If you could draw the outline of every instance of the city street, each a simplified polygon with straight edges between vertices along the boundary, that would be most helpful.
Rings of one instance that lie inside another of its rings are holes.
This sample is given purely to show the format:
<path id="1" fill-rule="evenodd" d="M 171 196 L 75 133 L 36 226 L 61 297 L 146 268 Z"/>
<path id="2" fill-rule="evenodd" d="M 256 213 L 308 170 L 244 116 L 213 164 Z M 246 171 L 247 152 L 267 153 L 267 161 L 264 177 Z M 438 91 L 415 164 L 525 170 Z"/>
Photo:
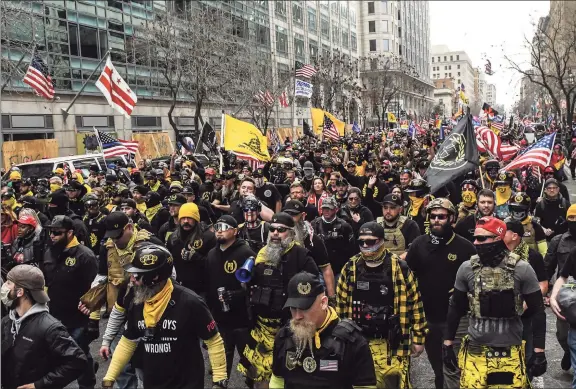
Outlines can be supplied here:
<path id="1" fill-rule="evenodd" d="M 556 318 L 550 309 L 547 309 L 547 324 L 546 353 L 548 364 L 548 372 L 542 377 L 535 378 L 533 382 L 535 388 L 571 388 L 572 372 L 564 372 L 560 367 L 560 361 L 563 355 L 563 351 L 557 342 L 555 334 L 556 328 L 555 324 Z M 433 372 L 424 353 L 421 357 L 413 359 L 411 375 L 412 384 L 414 388 L 433 388 L 434 384 L 434 379 Z M 91 346 L 92 354 L 96 360 L 100 365 L 97 377 L 97 382 L 100 383 L 107 369 L 109 363 L 102 360 L 97 354 L 101 343 L 101 339 L 93 342 Z M 234 370 L 230 381 L 229 388 L 244 388 L 245 386 L 242 378 L 238 372 Z M 568 187 L 571 197 L 571 203 L 576 202 L 576 181 L 570 180 L 564 182 Z M 211 377 L 206 373 L 205 383 L 206 388 L 211 388 Z M 100 334 L 104 333 L 105 325 L 106 321 L 102 320 Z M 206 370 L 208 371 L 209 362 L 205 351 Z M 569 171 L 566 169 L 567 176 L 570 177 Z M 68 388 L 76 387 L 75 383 Z"/>

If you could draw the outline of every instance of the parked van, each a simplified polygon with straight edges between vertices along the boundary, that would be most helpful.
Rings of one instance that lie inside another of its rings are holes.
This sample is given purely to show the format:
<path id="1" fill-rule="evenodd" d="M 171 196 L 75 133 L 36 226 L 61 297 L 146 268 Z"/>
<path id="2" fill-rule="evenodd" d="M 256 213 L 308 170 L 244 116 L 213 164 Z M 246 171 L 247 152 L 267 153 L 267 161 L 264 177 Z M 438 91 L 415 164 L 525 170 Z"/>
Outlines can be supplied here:
<path id="1" fill-rule="evenodd" d="M 89 169 L 91 165 L 96 164 L 100 170 L 106 170 L 106 166 L 102 153 L 96 153 L 94 154 L 87 154 L 38 160 L 14 165 L 21 170 L 22 177 L 31 178 L 31 177 L 44 178 L 51 176 L 53 171 L 59 168 L 63 168 L 67 166 L 69 171 L 73 172 L 80 169 L 85 179 L 89 176 Z M 116 157 L 106 158 L 106 164 L 115 163 L 120 161 L 127 162 L 123 155 Z"/>

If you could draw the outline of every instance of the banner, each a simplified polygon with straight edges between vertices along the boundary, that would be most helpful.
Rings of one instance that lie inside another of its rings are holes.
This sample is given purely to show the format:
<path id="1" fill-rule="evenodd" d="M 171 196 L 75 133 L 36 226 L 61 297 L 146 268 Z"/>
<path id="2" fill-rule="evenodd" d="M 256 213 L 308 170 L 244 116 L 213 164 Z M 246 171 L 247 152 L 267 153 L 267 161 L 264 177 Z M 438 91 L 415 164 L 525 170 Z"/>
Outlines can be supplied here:
<path id="1" fill-rule="evenodd" d="M 270 156 L 268 152 L 268 141 L 258 128 L 251 124 L 234 118 L 228 115 L 224 115 L 223 129 L 224 133 L 223 145 L 227 151 L 230 151 L 240 155 L 266 162 L 270 161 Z"/>
<path id="2" fill-rule="evenodd" d="M 435 192 L 449 182 L 475 169 L 479 164 L 479 157 L 474 129 L 472 124 L 471 115 L 468 114 L 462 119 L 446 138 L 440 147 L 434 158 L 431 162 L 426 174 L 427 181 L 431 184 L 431 193 Z"/>
<path id="3" fill-rule="evenodd" d="M 397 122 L 396 117 L 393 113 L 389 112 L 387 114 L 387 119 L 388 123 L 395 123 Z"/>
<path id="4" fill-rule="evenodd" d="M 300 80 L 295 80 L 295 96 L 299 96 L 309 98 L 312 96 L 313 89 L 313 85 L 310 83 Z"/>
<path id="5" fill-rule="evenodd" d="M 138 142 L 138 153 L 135 159 L 139 160 L 139 158 L 148 159 L 170 156 L 173 152 L 173 145 L 168 132 L 148 133 L 138 133 L 134 132 L 132 136 L 133 140 Z"/>

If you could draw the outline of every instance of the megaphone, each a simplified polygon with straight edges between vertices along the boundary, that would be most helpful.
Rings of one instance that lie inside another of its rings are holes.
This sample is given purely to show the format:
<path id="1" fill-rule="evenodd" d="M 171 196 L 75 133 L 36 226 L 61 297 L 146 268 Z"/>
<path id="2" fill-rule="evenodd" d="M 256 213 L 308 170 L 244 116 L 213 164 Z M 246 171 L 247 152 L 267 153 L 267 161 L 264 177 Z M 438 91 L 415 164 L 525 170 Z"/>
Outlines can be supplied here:
<path id="1" fill-rule="evenodd" d="M 252 256 L 247 259 L 241 268 L 236 271 L 235 275 L 238 281 L 242 283 L 246 283 L 250 282 L 252 275 L 252 270 L 254 266 L 255 262 L 255 258 Z"/>

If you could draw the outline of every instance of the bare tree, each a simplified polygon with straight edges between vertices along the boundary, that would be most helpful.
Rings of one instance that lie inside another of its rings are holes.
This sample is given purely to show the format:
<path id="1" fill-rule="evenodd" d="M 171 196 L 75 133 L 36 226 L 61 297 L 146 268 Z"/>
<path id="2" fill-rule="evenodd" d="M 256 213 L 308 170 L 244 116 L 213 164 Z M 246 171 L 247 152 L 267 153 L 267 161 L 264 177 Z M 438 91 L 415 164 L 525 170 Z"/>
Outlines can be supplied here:
<path id="1" fill-rule="evenodd" d="M 171 105 L 167 115 L 170 123 L 179 139 L 179 130 L 172 114 L 179 99 L 189 102 L 195 106 L 194 121 L 195 129 L 199 132 L 202 108 L 205 102 L 209 102 L 222 106 L 239 101 L 243 88 L 242 81 L 250 74 L 252 58 L 250 46 L 243 36 L 246 32 L 234 20 L 231 15 L 196 2 L 197 8 L 183 12 L 169 12 L 157 15 L 154 21 L 136 30 L 133 45 L 135 62 L 154 67 L 158 70 L 162 79 L 161 85 L 165 86 L 171 99 Z"/>
<path id="2" fill-rule="evenodd" d="M 322 55 L 318 57 L 314 63 L 317 73 L 311 78 L 311 82 L 314 86 L 314 90 L 311 99 L 312 106 L 324 109 L 342 117 L 346 122 L 346 108 L 352 99 L 359 99 L 362 89 L 358 81 L 359 69 L 359 63 L 358 59 L 354 59 L 347 55 L 335 50 L 332 55 Z"/>
<path id="3" fill-rule="evenodd" d="M 576 22 L 572 16 L 564 15 L 560 12 L 542 19 L 537 25 L 534 38 L 530 40 L 525 37 L 525 46 L 528 50 L 530 55 L 530 64 L 522 63 L 505 54 L 511 68 L 517 71 L 531 82 L 543 88 L 546 92 L 556 115 L 562 118 L 562 108 L 561 97 L 566 101 L 566 114 L 565 121 L 570 129 L 572 124 L 572 116 L 576 100 L 576 85 L 573 80 L 571 67 L 575 66 L 576 48 Z"/>

